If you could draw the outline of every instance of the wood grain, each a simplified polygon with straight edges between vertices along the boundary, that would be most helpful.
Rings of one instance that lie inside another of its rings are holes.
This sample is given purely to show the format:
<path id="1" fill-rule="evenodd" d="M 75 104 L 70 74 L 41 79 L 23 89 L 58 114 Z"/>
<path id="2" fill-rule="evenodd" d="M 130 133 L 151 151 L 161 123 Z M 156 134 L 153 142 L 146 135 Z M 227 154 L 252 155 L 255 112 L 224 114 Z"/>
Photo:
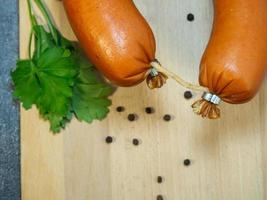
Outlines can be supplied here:
<path id="1" fill-rule="evenodd" d="M 194 93 L 194 99 L 186 101 L 183 97 L 184 89 L 178 86 L 173 81 L 169 81 L 163 89 L 151 92 L 144 84 L 131 88 L 119 88 L 112 98 L 113 104 L 108 118 L 101 122 L 95 122 L 91 125 L 74 121 L 60 135 L 54 135 L 48 131 L 48 124 L 39 119 L 36 108 L 29 111 L 21 110 L 21 152 L 22 200 L 92 200 L 153 200 L 160 193 L 168 200 L 266 200 L 267 161 L 266 157 L 267 149 L 267 105 L 267 85 L 266 81 L 259 95 L 249 103 L 235 106 L 226 104 L 222 105 L 222 119 L 214 121 L 205 120 L 193 114 L 190 106 L 200 95 Z M 197 83 L 199 61 L 209 37 L 213 13 L 211 0 L 164 0 L 153 0 L 135 0 L 136 4 L 153 28 L 157 41 L 157 56 L 163 65 L 192 82 Z M 67 21 L 61 2 L 53 0 L 46 0 L 57 25 L 66 37 L 75 39 Z M 27 44 L 29 32 L 29 21 L 26 8 L 26 1 L 20 0 L 20 50 L 22 59 L 27 57 Z M 126 117 L 130 113 L 135 113 L 140 117 L 134 122 L 129 122 Z M 144 112 L 145 106 L 153 106 L 156 113 L 149 115 Z M 105 138 L 108 134 L 115 138 L 115 142 L 109 145 L 105 143 Z M 192 13 L 196 16 L 194 22 L 189 22 L 185 19 L 188 13 Z M 174 117 L 169 123 L 161 119 L 166 113 Z M 191 159 L 192 164 L 186 168 L 183 164 L 183 160 L 187 158 Z M 138 138 L 142 143 L 138 146 L 132 145 L 132 138 Z M 121 113 L 116 112 L 116 106 L 123 106 L 127 109 Z M 163 183 L 158 184 L 156 180 L 159 175 L 164 178 Z"/>

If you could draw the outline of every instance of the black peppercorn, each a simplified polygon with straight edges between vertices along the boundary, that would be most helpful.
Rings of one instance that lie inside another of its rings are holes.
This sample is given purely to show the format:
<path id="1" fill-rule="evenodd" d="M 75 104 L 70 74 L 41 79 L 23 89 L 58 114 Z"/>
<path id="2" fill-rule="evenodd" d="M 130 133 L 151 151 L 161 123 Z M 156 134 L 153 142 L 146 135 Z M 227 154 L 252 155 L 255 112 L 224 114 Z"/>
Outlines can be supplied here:
<path id="1" fill-rule="evenodd" d="M 139 140 L 135 138 L 132 140 L 133 145 L 138 146 L 139 144 Z"/>
<path id="2" fill-rule="evenodd" d="M 129 114 L 128 116 L 128 120 L 131 121 L 135 121 L 137 119 L 137 115 L 135 114 Z"/>
<path id="3" fill-rule="evenodd" d="M 105 142 L 109 144 L 113 142 L 113 137 L 109 136 L 107 136 L 105 140 L 107 141 Z"/>
<path id="4" fill-rule="evenodd" d="M 166 115 L 165 114 L 163 118 L 164 120 L 165 121 L 170 121 L 171 119 L 171 115 L 167 114 Z"/>
<path id="5" fill-rule="evenodd" d="M 192 21 L 194 21 L 194 17 L 195 18 L 193 14 L 191 13 L 190 12 L 187 16 L 187 20 L 191 22 Z"/>
<path id="6" fill-rule="evenodd" d="M 155 110 L 151 107 L 146 107 L 145 110 L 147 114 L 151 114 L 155 112 Z"/>
<path id="7" fill-rule="evenodd" d="M 184 98 L 187 99 L 191 99 L 193 96 L 191 91 L 185 91 L 184 94 Z"/>
<path id="8" fill-rule="evenodd" d="M 125 108 L 123 106 L 119 106 L 116 108 L 117 112 L 121 112 L 125 111 Z"/>
<path id="9" fill-rule="evenodd" d="M 157 177 L 157 182 L 160 183 L 162 183 L 163 182 L 163 178 L 160 176 Z"/>
<path id="10" fill-rule="evenodd" d="M 191 162 L 189 159 L 185 159 L 184 161 L 184 165 L 187 166 L 188 166 L 192 163 Z"/>

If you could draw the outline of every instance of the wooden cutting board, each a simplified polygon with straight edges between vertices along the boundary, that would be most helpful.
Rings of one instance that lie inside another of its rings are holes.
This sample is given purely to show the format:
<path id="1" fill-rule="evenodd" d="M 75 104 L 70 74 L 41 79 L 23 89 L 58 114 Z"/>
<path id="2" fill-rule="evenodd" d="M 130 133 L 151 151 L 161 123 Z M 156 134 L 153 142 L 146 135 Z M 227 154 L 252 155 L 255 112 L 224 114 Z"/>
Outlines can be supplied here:
<path id="1" fill-rule="evenodd" d="M 130 88 L 119 88 L 112 98 L 113 104 L 110 108 L 110 114 L 105 120 L 91 124 L 81 123 L 75 120 L 60 134 L 54 135 L 48 131 L 48 123 L 41 121 L 35 108 L 28 111 L 21 109 L 21 154 L 22 200 L 153 200 L 161 193 L 166 200 L 259 200 L 266 199 L 267 135 L 267 82 L 258 96 L 249 103 L 242 105 L 232 105 L 222 104 L 222 118 L 218 120 L 205 120 L 193 114 L 190 106 L 200 95 L 195 93 L 193 100 L 185 100 L 183 94 L 185 90 L 169 80 L 167 85 L 162 89 L 154 91 L 149 90 L 144 84 Z M 211 29 L 213 9 L 211 0 L 135 0 L 136 4 L 153 28 L 157 42 L 157 58 L 167 67 L 191 82 L 197 83 L 199 61 L 208 39 Z M 61 2 L 54 0 L 45 0 L 51 12 L 58 27 L 66 37 L 75 39 L 68 23 Z M 20 52 L 21 58 L 27 58 L 27 46 L 29 34 L 29 23 L 25 0 L 20 0 Z M 127 116 L 130 112 L 138 115 L 138 120 L 133 122 L 128 121 Z M 116 140 L 110 144 L 104 143 L 107 135 L 113 136 Z M 148 115 L 144 109 L 148 106 L 155 108 L 155 113 Z M 191 22 L 187 21 L 187 13 L 194 13 L 195 20 Z M 165 114 L 170 114 L 173 118 L 168 123 L 162 119 Z M 125 106 L 125 111 L 121 113 L 116 112 L 116 106 Z M 133 137 L 141 141 L 137 147 L 132 144 Z M 186 167 L 183 163 L 186 158 L 191 159 L 191 165 Z M 162 184 L 157 183 L 157 176 L 163 176 Z"/>

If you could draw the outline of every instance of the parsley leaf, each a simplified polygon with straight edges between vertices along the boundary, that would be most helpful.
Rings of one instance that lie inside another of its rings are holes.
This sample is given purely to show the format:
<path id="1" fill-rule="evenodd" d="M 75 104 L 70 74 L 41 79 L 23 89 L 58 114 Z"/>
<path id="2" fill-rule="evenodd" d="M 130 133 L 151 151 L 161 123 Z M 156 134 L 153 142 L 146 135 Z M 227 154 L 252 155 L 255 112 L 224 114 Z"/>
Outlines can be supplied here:
<path id="1" fill-rule="evenodd" d="M 51 124 L 51 130 L 56 132 L 61 125 L 61 122 L 68 114 L 71 105 L 72 91 L 72 87 L 74 83 L 74 79 L 77 73 L 76 68 L 76 62 L 75 57 L 71 56 L 69 50 L 57 47 L 53 47 L 48 49 L 41 54 L 39 59 L 33 63 L 33 61 L 27 60 L 18 62 L 16 70 L 11 73 L 15 87 L 14 96 L 18 98 L 23 104 L 24 108 L 29 109 L 35 103 L 40 113 L 44 118 L 49 120 Z"/>
<path id="2" fill-rule="evenodd" d="M 12 79 L 15 86 L 15 91 L 14 89 L 13 95 L 21 101 L 25 109 L 30 109 L 35 102 L 41 93 L 41 89 L 39 85 L 34 66 L 33 62 L 30 60 L 20 60 L 17 62 L 17 66 L 16 70 L 11 73 Z"/>
<path id="3" fill-rule="evenodd" d="M 76 74 L 76 63 L 74 58 L 68 54 L 68 50 L 56 47 L 55 48 L 47 49 L 37 62 L 38 70 L 37 70 L 39 82 L 42 89 L 42 92 L 39 97 L 36 103 L 39 109 L 41 114 L 52 113 L 61 116 L 65 116 L 68 112 L 72 95 L 72 87 L 74 83 L 74 78 Z"/>
<path id="4" fill-rule="evenodd" d="M 72 104 L 74 112 L 78 120 L 83 121 L 90 123 L 95 119 L 101 120 L 101 119 L 105 118 L 109 111 L 108 107 L 111 105 L 111 101 L 107 97 L 112 94 L 113 90 L 110 85 L 106 84 L 99 76 L 97 72 L 90 62 L 88 61 L 80 54 L 79 59 L 80 65 L 79 74 L 76 79 L 76 84 L 74 85 L 73 94 Z"/>
<path id="5" fill-rule="evenodd" d="M 95 119 L 101 120 L 105 118 L 109 111 L 108 107 L 111 105 L 111 101 L 107 97 L 111 95 L 114 89 L 104 81 L 96 70 L 90 62 L 86 59 L 82 53 L 77 50 L 78 54 L 78 59 L 80 68 L 79 69 L 79 73 L 76 79 L 75 84 L 73 90 L 73 97 L 72 102 L 73 110 L 78 120 L 83 121 L 90 123 Z"/>
<path id="6" fill-rule="evenodd" d="M 49 120 L 50 124 L 50 130 L 54 132 L 55 133 L 57 133 L 61 131 L 61 129 L 66 127 L 66 124 L 70 122 L 72 118 L 72 114 L 73 115 L 71 111 L 69 109 L 69 111 L 66 115 L 62 117 L 63 116 L 59 116 L 54 114 L 48 114 L 42 117 L 45 118 L 43 119 Z"/>

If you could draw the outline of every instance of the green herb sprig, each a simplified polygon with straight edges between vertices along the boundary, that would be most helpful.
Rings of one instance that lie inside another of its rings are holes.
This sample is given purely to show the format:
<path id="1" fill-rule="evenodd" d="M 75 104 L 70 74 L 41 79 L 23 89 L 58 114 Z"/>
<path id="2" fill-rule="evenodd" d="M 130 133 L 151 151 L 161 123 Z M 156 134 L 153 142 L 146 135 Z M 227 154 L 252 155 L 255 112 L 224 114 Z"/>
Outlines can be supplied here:
<path id="1" fill-rule="evenodd" d="M 46 7 L 41 0 L 27 0 L 29 13 L 31 24 L 31 31 L 28 49 L 29 59 L 18 60 L 16 69 L 10 73 L 15 87 L 13 96 L 21 101 L 24 108 L 29 110 L 34 104 L 38 109 L 41 117 L 50 122 L 50 130 L 55 133 L 60 132 L 75 115 L 78 120 L 90 123 L 95 119 L 100 120 L 106 117 L 109 111 L 108 107 L 112 104 L 108 97 L 112 94 L 113 90 L 109 84 L 105 83 L 93 65 L 85 57 L 76 43 L 68 40 L 62 36 L 60 32 L 55 27 Z M 33 3 L 35 3 L 41 12 L 47 24 L 49 31 L 42 25 L 38 24 L 35 16 L 32 10 Z M 32 43 L 34 43 L 34 47 L 32 49 Z"/>

